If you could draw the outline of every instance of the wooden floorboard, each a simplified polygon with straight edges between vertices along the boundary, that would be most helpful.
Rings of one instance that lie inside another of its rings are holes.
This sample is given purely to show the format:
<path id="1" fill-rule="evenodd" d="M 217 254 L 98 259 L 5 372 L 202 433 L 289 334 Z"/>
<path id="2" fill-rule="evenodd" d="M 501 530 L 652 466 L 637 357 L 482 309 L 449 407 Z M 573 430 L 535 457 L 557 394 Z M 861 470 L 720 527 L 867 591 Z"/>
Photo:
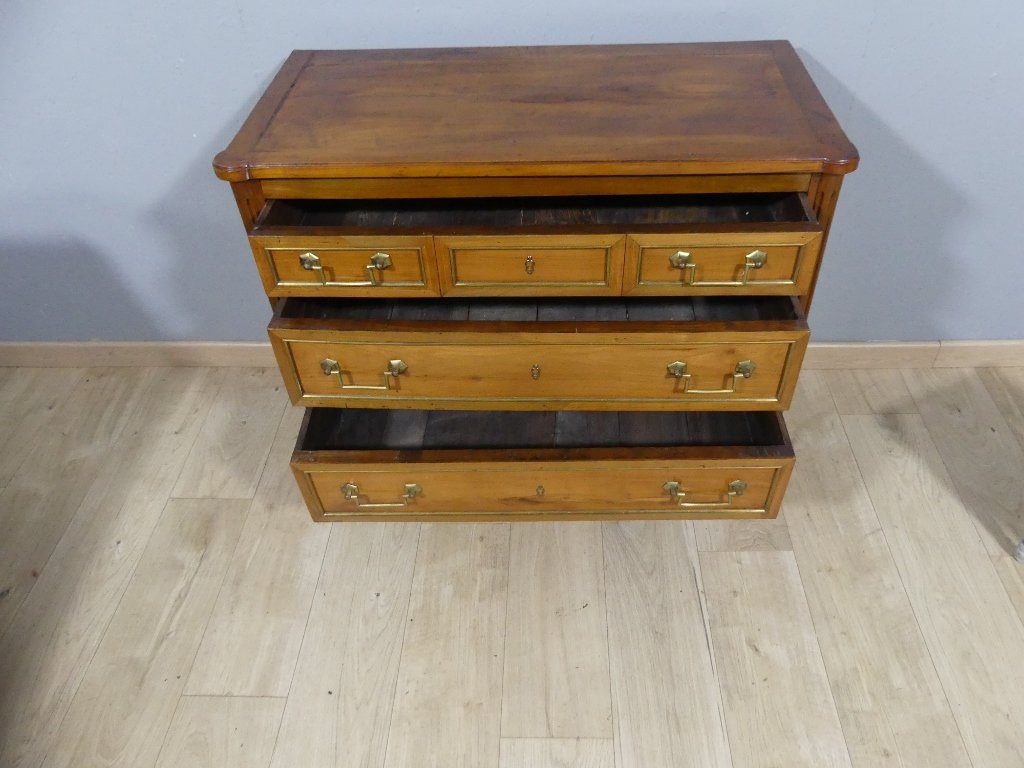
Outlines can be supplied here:
<path id="1" fill-rule="evenodd" d="M 1024 659 L 1024 631 L 981 539 L 959 497 L 946 491 L 951 483 L 920 416 L 849 416 L 843 423 L 938 673 L 974 765 L 995 766 L 1024 765 L 1024 741 L 1019 737 L 1024 719 L 1024 665 L 1006 665 L 1003 659 Z"/>
<path id="2" fill-rule="evenodd" d="M 512 526 L 508 611 L 504 663 L 501 735 L 507 737 L 611 738 L 611 712 L 601 532 L 600 523 L 579 523 L 567 522 Z"/>
<path id="3" fill-rule="evenodd" d="M 700 560 L 713 644 L 723 696 L 727 727 L 734 768 L 850 766 L 850 761 L 793 554 L 786 552 L 755 551 L 702 553 Z"/>
<path id="4" fill-rule="evenodd" d="M 265 768 L 269 765 L 285 703 L 285 699 L 260 697 L 218 697 L 184 696 L 180 700 L 159 755 L 156 768 Z"/>
<path id="5" fill-rule="evenodd" d="M 936 476 L 948 474 L 951 484 L 947 490 L 960 496 L 991 555 L 1012 554 L 1024 536 L 1024 450 L 976 371 L 972 369 L 952 368 L 904 372 L 905 380 L 937 449 L 944 467 L 936 467 Z"/>
<path id="6" fill-rule="evenodd" d="M 649 522 L 611 522 L 603 525 L 614 733 L 617 768 L 731 765 L 720 690 L 708 637 L 696 571 L 698 564 L 692 529 L 687 523 L 675 521 Z"/>
<path id="7" fill-rule="evenodd" d="M 1024 718 L 1024 564 L 1012 558 L 1013 546 L 1024 534 L 1024 368 L 857 370 L 847 357 L 831 371 L 804 371 L 788 421 L 799 459 L 779 520 L 536 524 L 312 524 L 287 465 L 302 410 L 285 405 L 276 371 L 188 368 L 0 369 L 0 662 L 0 766 L 46 766 L 415 768 L 667 768 L 748 765 L 973 768 L 1024 765 L 1018 733 Z"/>
<path id="8" fill-rule="evenodd" d="M 854 768 L 871 768 L 882 765 L 941 765 L 965 768 L 971 764 L 914 612 L 822 373 L 804 372 L 787 419 L 799 459 L 784 503 L 802 583 Z"/>
<path id="9" fill-rule="evenodd" d="M 208 369 L 152 369 L 146 373 L 148 386 L 122 432 L 91 480 L 88 491 L 42 572 L 0 640 L 0 766 L 37 766 L 47 752 L 113 614 L 137 566 L 217 390 L 220 378 Z"/>
<path id="10" fill-rule="evenodd" d="M 291 407 L 285 412 L 220 593 L 213 614 L 205 630 L 185 691 L 186 695 L 287 696 L 331 527 L 311 523 L 288 464 L 302 412 Z"/>
<path id="11" fill-rule="evenodd" d="M 248 504 L 241 500 L 171 500 L 168 505 L 107 628 L 69 710 L 47 752 L 44 768 L 110 766 L 149 766 L 155 763 L 172 719 L 203 629 L 211 612 L 232 551 L 240 533 Z"/>
<path id="12" fill-rule="evenodd" d="M 388 768 L 498 768 L 501 693 L 509 558 L 509 524 L 448 524 L 422 525 L 384 765 Z"/>
<path id="13" fill-rule="evenodd" d="M 408 623 L 408 610 L 420 525 L 408 523 L 369 523 L 332 528 L 293 679 L 273 760 L 274 768 L 365 768 L 383 765 L 398 674 L 399 660 Z"/>

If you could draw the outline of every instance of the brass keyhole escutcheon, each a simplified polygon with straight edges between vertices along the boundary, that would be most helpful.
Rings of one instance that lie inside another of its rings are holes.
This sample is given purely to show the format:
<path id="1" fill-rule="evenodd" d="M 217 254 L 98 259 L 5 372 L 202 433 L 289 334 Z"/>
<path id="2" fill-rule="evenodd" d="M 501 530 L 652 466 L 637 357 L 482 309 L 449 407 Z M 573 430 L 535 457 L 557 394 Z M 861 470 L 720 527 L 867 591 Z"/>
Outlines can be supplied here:
<path id="1" fill-rule="evenodd" d="M 541 371 L 539 364 L 534 364 L 531 369 L 531 379 L 535 380 L 539 379 Z"/>
<path id="2" fill-rule="evenodd" d="M 536 489 L 536 494 L 539 498 L 540 497 L 544 496 L 545 492 L 545 490 L 543 486 L 542 485 L 538 485 Z"/>
<path id="3" fill-rule="evenodd" d="M 535 264 L 535 260 L 533 255 L 528 255 L 525 259 L 524 268 L 525 266 L 525 272 L 530 275 L 534 274 Z"/>

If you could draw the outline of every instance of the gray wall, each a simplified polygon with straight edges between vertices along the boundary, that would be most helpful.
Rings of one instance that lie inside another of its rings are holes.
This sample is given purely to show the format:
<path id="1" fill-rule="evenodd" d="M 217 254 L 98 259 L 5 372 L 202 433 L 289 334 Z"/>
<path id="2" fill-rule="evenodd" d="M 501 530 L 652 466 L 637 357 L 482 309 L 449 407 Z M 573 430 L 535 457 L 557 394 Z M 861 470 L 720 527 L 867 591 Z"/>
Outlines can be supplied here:
<path id="1" fill-rule="evenodd" d="M 819 0 L 613 3 L 576 0 L 326 2 L 185 2 L 0 0 L 0 252 L 6 276 L 0 285 L 0 340 L 263 339 L 268 313 L 228 187 L 211 174 L 210 158 L 223 148 L 272 74 L 292 48 L 328 48 L 634 42 L 787 38 L 792 40 L 862 156 L 861 170 L 847 177 L 812 317 L 816 340 L 1023 338 L 1024 318 L 1019 296 L 1024 238 L 1022 143 L 1024 136 L 1024 11 L 1019 0 L 824 3 Z"/>

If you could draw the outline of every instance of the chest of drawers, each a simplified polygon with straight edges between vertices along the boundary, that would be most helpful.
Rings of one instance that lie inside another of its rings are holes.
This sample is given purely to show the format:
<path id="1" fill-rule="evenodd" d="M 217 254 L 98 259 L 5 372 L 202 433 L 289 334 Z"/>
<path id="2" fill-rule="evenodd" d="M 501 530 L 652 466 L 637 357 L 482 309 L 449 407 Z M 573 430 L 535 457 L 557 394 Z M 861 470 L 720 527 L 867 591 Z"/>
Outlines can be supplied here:
<path id="1" fill-rule="evenodd" d="M 809 335 L 806 318 L 843 176 L 858 158 L 788 42 L 747 43 L 373 51 L 297 51 L 291 55 L 228 148 L 213 161 L 217 174 L 231 184 L 273 314 L 268 331 L 291 400 L 308 409 L 291 464 L 315 520 L 708 518 L 770 517 L 777 514 L 795 458 L 781 414 L 790 402 Z"/>

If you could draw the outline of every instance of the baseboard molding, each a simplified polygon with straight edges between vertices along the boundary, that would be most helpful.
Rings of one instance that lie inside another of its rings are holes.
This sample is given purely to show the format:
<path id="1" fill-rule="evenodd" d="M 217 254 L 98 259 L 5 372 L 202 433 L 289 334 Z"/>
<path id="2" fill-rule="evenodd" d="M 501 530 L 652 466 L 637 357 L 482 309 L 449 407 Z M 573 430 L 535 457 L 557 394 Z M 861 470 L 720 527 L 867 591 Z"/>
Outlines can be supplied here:
<path id="1" fill-rule="evenodd" d="M 251 342 L 0 342 L 0 367 L 91 367 L 95 366 L 128 367 L 267 367 L 277 365 L 269 343 Z"/>
<path id="2" fill-rule="evenodd" d="M 270 367 L 276 365 L 269 343 L 247 342 L 0 342 L 0 367 L 89 367 L 94 366 L 139 367 Z M 942 367 L 1024 367 L 1024 340 L 1004 341 L 890 342 L 810 343 L 803 365 L 804 369 L 921 368 Z"/>

